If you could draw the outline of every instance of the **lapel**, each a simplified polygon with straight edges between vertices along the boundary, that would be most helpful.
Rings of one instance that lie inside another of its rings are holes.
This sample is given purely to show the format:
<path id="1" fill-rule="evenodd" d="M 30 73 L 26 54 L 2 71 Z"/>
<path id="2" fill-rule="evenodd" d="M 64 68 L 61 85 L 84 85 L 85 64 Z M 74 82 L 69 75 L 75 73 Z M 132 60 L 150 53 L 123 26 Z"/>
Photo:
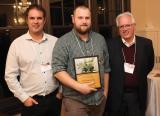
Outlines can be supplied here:
<path id="1" fill-rule="evenodd" d="M 140 38 L 136 36 L 136 51 L 135 62 L 136 60 L 135 67 L 135 71 L 137 72 L 140 64 L 141 64 L 142 57 L 142 53 L 143 49 L 141 43 Z"/>
<path id="2" fill-rule="evenodd" d="M 123 43 L 120 37 L 119 36 L 117 43 L 117 48 L 116 48 L 119 59 L 118 57 L 119 61 L 120 64 L 118 65 L 121 65 L 123 68 L 124 63 L 124 59 L 122 51 L 122 47 Z"/>

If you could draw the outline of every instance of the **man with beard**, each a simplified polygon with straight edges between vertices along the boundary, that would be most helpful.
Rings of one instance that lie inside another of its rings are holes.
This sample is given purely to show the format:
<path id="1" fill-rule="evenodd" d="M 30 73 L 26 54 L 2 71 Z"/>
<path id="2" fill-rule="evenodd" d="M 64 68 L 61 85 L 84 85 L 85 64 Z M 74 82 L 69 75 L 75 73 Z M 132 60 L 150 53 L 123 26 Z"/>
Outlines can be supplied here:
<path id="1" fill-rule="evenodd" d="M 77 6 L 74 11 L 72 16 L 73 30 L 68 33 L 64 35 L 59 39 L 58 40 L 54 48 L 53 55 L 53 60 L 52 64 L 53 72 L 55 76 L 63 85 L 63 105 L 66 116 L 102 116 L 104 109 L 108 91 L 108 86 L 109 76 L 108 72 L 110 71 L 109 62 L 109 57 L 104 37 L 101 35 L 92 31 L 91 30 L 91 13 L 88 7 L 81 5 L 83 6 Z M 101 87 L 99 88 L 95 88 L 92 86 L 94 82 L 83 83 L 79 83 L 76 78 L 75 61 L 76 58 L 82 58 L 86 57 L 91 58 L 95 56 L 99 56 L 98 57 L 97 65 L 99 62 L 99 67 L 100 71 L 99 72 L 101 83 Z"/>

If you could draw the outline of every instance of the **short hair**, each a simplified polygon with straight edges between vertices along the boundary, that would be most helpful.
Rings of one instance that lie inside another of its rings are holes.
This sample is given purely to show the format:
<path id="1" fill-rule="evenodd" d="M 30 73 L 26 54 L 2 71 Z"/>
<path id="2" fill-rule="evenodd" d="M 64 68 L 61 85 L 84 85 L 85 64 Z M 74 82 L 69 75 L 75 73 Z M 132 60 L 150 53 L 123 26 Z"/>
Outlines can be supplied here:
<path id="1" fill-rule="evenodd" d="M 75 13 L 78 8 L 87 9 L 90 11 L 91 14 L 90 8 L 88 6 L 84 5 L 78 5 L 78 7 L 77 5 L 73 11 L 73 14 L 71 15 L 75 15 Z"/>
<path id="2" fill-rule="evenodd" d="M 132 18 L 131 19 L 132 23 L 135 23 L 135 19 L 133 15 L 129 12 L 124 12 L 120 14 L 116 17 L 116 24 L 118 28 L 119 24 L 119 21 L 120 17 L 124 16 L 128 16 Z"/>
<path id="3" fill-rule="evenodd" d="M 45 19 L 46 17 L 46 12 L 44 8 L 40 5 L 36 4 L 31 4 L 33 5 L 30 5 L 27 9 L 25 13 L 25 17 L 27 18 L 30 10 L 35 9 L 36 9 L 42 12 Z"/>

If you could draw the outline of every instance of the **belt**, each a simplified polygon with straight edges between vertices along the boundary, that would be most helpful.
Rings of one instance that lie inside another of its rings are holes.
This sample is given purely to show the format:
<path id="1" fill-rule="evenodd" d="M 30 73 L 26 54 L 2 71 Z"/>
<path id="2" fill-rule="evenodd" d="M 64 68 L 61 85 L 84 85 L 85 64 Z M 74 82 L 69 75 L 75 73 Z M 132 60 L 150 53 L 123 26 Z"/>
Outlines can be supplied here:
<path id="1" fill-rule="evenodd" d="M 56 90 L 52 92 L 47 95 L 43 96 L 44 95 L 34 95 L 33 98 L 40 99 L 44 99 L 52 97 L 57 94 L 58 90 L 57 88 Z"/>

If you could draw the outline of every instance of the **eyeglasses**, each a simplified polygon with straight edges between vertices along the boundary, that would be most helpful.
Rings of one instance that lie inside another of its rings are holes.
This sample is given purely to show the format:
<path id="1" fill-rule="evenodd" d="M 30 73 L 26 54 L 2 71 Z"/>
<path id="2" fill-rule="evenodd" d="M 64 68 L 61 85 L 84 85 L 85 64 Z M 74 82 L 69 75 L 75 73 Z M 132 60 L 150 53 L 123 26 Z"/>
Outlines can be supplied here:
<path id="1" fill-rule="evenodd" d="M 120 31 L 121 30 L 126 29 L 130 29 L 131 28 L 133 24 L 125 24 L 127 25 L 123 25 L 119 26 Z"/>

